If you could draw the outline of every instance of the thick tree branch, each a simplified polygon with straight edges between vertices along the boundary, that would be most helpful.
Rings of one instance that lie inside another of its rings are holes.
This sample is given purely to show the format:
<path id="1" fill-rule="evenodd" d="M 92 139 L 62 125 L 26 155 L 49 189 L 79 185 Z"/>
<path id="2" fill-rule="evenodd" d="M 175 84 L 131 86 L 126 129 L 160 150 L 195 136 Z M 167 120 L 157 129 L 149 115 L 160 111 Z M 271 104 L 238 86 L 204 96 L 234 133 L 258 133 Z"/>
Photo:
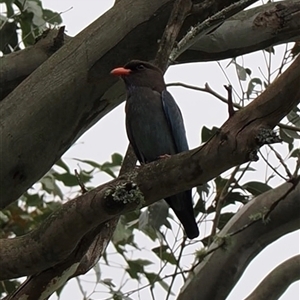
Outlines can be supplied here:
<path id="1" fill-rule="evenodd" d="M 265 5 L 241 12 L 225 22 L 216 30 L 210 34 L 202 37 L 188 50 L 181 55 L 178 60 L 186 62 L 219 60 L 237 56 L 256 51 L 268 48 L 268 47 L 292 41 L 297 41 L 300 37 L 300 0 L 289 0 L 287 1 L 269 3 Z"/>
<path id="2" fill-rule="evenodd" d="M 4 207 L 16 199 L 45 173 L 78 138 L 101 118 L 124 100 L 124 87 L 118 80 L 109 75 L 110 70 L 117 65 L 121 65 L 133 58 L 148 60 L 153 59 L 157 50 L 157 40 L 161 38 L 166 22 L 155 22 L 160 19 L 167 20 L 173 1 L 169 0 L 146 0 L 134 1 L 134 11 L 132 7 L 133 0 L 123 0 L 80 33 L 48 59 L 42 66 L 37 69 L 0 103 L 0 135 L 2 139 L 0 175 L 0 208 Z M 210 14 L 237 0 L 225 0 L 221 2 L 216 0 L 210 2 L 209 7 L 202 15 L 200 20 L 204 19 Z"/>
<path id="3" fill-rule="evenodd" d="M 253 156 L 253 152 L 259 147 L 257 138 L 262 129 L 273 128 L 300 100 L 300 91 L 298 85 L 300 81 L 300 57 L 298 57 L 290 67 L 255 100 L 246 107 L 227 120 L 218 133 L 205 145 L 196 149 L 173 156 L 169 159 L 153 162 L 89 192 L 67 203 L 50 217 L 36 230 L 26 235 L 13 239 L 0 240 L 0 266 L 2 279 L 37 273 L 63 261 L 76 249 L 79 240 L 93 228 L 117 215 L 124 213 L 141 205 L 149 205 L 158 200 L 187 189 L 204 183 L 233 166 L 247 161 Z M 133 197 L 135 201 L 130 201 Z M 60 243 L 63 238 L 64 243 Z"/>
<path id="4" fill-rule="evenodd" d="M 181 63 L 195 61 L 199 62 L 204 61 L 211 61 L 234 57 L 251 52 L 261 50 L 279 44 L 300 40 L 300 20 L 297 10 L 299 10 L 300 0 L 283 2 L 285 9 L 277 9 L 279 2 L 274 2 L 242 12 L 229 19 L 224 21 L 223 25 L 212 33 L 204 36 L 198 41 L 177 60 Z M 48 59 L 50 53 L 46 50 L 53 45 L 52 40 L 47 38 L 47 44 L 45 48 L 38 44 L 16 53 L 10 54 L 0 58 L 0 63 L 3 67 L 0 71 L 0 101 L 7 95 L 39 66 Z M 180 37 L 192 26 L 199 21 L 199 18 L 190 16 L 185 22 Z M 147 30 L 157 30 L 157 23 L 166 22 L 167 15 L 158 12 L 160 18 L 156 20 L 154 27 L 151 19 L 145 22 L 150 22 L 153 26 Z M 274 26 L 274 16 L 276 16 L 277 22 L 277 26 Z M 135 57 L 145 58 L 142 54 Z M 157 45 L 150 45 L 151 49 Z M 202 6 L 202 10 L 207 8 Z"/>
<path id="5" fill-rule="evenodd" d="M 35 45 L 28 47 L 21 51 L 14 52 L 10 54 L 0 57 L 0 100 L 4 99 L 12 91 L 28 76 L 67 42 L 72 38 L 64 34 L 64 27 L 62 27 L 58 30 L 54 29 L 45 31 L 39 38 L 35 44 Z"/>
<path id="6" fill-rule="evenodd" d="M 174 61 L 183 53 L 187 50 L 200 39 L 204 35 L 208 34 L 208 32 L 212 32 L 222 24 L 226 20 L 250 5 L 256 2 L 256 0 L 243 0 L 226 7 L 201 23 L 195 24 L 190 29 L 186 35 L 181 39 L 173 50 L 170 56 L 170 61 Z M 201 10 L 199 12 L 201 15 Z"/>
<path id="7" fill-rule="evenodd" d="M 189 0 L 176 0 L 171 14 L 167 25 L 162 36 L 157 54 L 155 60 L 155 64 L 162 69 L 160 70 L 166 71 L 169 63 L 169 56 L 173 48 L 174 44 L 181 29 L 183 23 L 191 9 L 193 3 Z"/>
<path id="8" fill-rule="evenodd" d="M 245 300 L 252 300 L 275 299 L 279 299 L 280 297 L 292 283 L 300 279 L 300 255 L 297 255 L 285 261 L 274 269 L 273 271 L 269 273 L 261 283 L 256 288 Z"/>
<path id="9" fill-rule="evenodd" d="M 212 299 L 226 299 L 232 288 L 237 282 L 247 266 L 256 255 L 266 246 L 285 234 L 299 229 L 300 193 L 300 178 L 298 177 L 295 183 L 288 182 L 275 189 L 262 194 L 251 201 L 240 210 L 227 224 L 219 234 L 217 241 L 212 244 L 208 250 L 214 249 L 221 244 L 224 246 L 214 251 L 201 262 L 194 270 L 193 275 L 186 282 L 177 300 L 189 299 L 187 300 Z M 284 198 L 272 213 L 269 220 L 266 223 L 262 218 L 265 212 L 283 195 Z M 254 298 L 257 299 L 278 299 L 275 297 L 268 298 Z"/>

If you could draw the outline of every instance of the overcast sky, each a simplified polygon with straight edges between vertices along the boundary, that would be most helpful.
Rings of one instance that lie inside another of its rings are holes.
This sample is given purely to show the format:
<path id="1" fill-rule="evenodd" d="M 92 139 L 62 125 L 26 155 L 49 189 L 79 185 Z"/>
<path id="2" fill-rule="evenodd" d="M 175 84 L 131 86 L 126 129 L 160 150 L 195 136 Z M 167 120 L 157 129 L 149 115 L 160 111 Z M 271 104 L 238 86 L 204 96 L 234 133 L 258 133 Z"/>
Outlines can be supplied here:
<path id="1" fill-rule="evenodd" d="M 110 155 L 116 151 L 124 156 L 128 143 L 124 123 L 125 118 L 124 109 L 124 103 L 106 116 L 78 140 L 74 146 L 64 155 L 67 163 L 76 167 L 76 163 L 71 158 L 77 158 L 93 160 L 101 163 L 110 159 Z M 200 144 L 200 130 L 204 125 L 210 128 L 214 126 L 220 127 L 227 118 L 227 107 L 210 95 L 188 90 L 176 87 L 169 89 L 178 103 L 182 111 L 185 123 L 190 148 L 194 148 Z M 251 263 L 240 281 L 227 300 L 238 300 L 246 297 L 263 277 L 279 263 L 292 256 L 299 253 L 299 231 L 286 236 L 267 248 Z M 43 7 L 59 12 L 64 12 L 62 16 L 68 35 L 74 36 L 91 23 L 113 5 L 114 1 L 104 0 L 87 0 L 83 1 L 67 0 L 42 0 Z M 214 63 L 189 64 L 182 66 L 170 67 L 165 76 L 166 82 L 182 82 L 203 87 L 206 82 L 216 91 L 226 96 L 223 85 L 228 83 L 218 64 Z M 258 66 L 265 70 L 264 54 L 260 53 L 250 55 L 244 60 L 245 66 L 251 68 L 253 75 L 261 77 Z M 77 282 L 73 278 L 62 293 L 61 299 L 82 299 Z M 260 162 L 253 166 L 262 172 L 247 175 L 246 180 L 264 180 L 267 171 L 265 166 Z M 299 299 L 299 283 L 292 285 L 280 299 L 289 300 Z M 234 67 L 232 66 L 225 69 L 234 87 L 238 86 Z M 84 287 L 90 291 L 95 287 L 86 283 L 94 280 L 92 273 L 81 277 Z M 108 274 L 106 277 L 116 277 L 116 269 L 111 270 L 102 266 L 101 267 L 104 278 L 104 268 Z M 111 178 L 102 173 L 97 178 L 99 184 Z M 107 298 L 100 293 L 94 293 L 90 298 L 95 299 Z M 283 181 L 273 180 L 274 187 Z M 220 63 L 225 68 L 229 60 Z M 148 239 L 149 249 L 154 246 Z M 286 152 L 286 146 L 282 146 L 281 150 Z M 50 300 L 57 299 L 53 295 Z M 276 54 L 281 51 L 276 49 Z M 95 289 L 101 290 L 100 286 Z M 136 294 L 134 299 L 138 299 Z"/>

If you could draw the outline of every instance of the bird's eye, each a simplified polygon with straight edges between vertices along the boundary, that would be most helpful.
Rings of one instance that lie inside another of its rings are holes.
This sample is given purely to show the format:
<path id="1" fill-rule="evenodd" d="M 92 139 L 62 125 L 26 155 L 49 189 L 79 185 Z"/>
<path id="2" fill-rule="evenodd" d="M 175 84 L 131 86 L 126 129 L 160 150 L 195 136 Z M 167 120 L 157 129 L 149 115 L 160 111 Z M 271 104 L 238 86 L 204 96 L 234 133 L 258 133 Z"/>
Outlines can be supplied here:
<path id="1" fill-rule="evenodd" d="M 145 66 L 142 64 L 138 65 L 136 68 L 138 69 L 136 70 L 141 70 L 145 69 Z"/>

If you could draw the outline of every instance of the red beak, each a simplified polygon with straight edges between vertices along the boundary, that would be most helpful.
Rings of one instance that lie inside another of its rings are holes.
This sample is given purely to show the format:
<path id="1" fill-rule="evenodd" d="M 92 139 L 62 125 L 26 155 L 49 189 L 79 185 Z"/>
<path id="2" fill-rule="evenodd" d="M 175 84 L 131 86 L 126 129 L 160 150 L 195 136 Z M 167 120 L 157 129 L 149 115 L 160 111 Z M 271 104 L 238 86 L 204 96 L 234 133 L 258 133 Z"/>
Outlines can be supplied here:
<path id="1" fill-rule="evenodd" d="M 117 76 L 125 76 L 130 74 L 131 72 L 131 70 L 130 69 L 126 69 L 122 67 L 118 67 L 120 68 L 116 68 L 111 71 L 110 74 Z"/>

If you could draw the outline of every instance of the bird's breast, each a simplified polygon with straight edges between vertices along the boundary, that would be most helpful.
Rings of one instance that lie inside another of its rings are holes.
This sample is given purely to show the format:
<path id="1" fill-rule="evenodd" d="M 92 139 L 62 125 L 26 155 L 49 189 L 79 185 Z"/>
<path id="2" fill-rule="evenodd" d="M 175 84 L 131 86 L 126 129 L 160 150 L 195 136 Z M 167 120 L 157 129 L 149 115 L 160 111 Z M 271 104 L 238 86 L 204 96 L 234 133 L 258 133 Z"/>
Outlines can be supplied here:
<path id="1" fill-rule="evenodd" d="M 175 147 L 171 131 L 170 129 L 162 107 L 161 94 L 149 88 L 136 88 L 129 93 L 126 105 L 126 127 L 128 136 L 131 143 L 134 147 L 135 151 L 139 151 L 141 156 L 148 162 L 158 159 L 160 155 L 169 154 L 175 154 Z"/>

